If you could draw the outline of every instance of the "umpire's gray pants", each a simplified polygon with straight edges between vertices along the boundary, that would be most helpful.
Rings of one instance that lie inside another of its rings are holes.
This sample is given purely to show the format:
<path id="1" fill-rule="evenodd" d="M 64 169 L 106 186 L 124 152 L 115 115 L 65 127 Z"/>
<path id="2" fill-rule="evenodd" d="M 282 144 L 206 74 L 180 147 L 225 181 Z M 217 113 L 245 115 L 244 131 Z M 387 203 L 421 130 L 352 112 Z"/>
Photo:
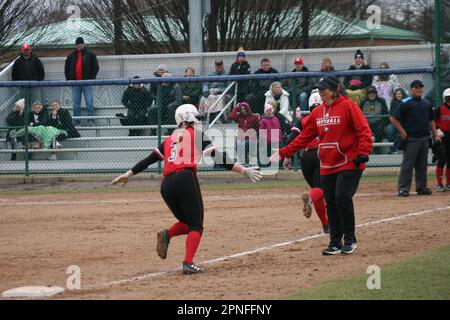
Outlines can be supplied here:
<path id="1" fill-rule="evenodd" d="M 408 139 L 405 150 L 403 152 L 403 158 L 401 166 L 401 169 L 398 181 L 398 191 L 400 192 L 404 191 L 409 192 L 411 188 L 413 169 L 415 169 L 416 191 L 427 187 L 427 165 L 428 161 L 429 137 L 416 139 L 412 138 Z"/>

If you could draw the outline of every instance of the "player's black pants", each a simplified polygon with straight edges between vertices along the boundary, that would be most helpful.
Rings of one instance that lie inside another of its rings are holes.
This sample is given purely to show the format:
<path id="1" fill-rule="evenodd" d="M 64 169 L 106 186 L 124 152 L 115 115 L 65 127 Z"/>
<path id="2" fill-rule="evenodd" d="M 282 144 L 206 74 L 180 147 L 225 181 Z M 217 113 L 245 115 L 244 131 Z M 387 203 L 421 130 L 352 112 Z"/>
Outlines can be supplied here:
<path id="1" fill-rule="evenodd" d="M 327 208 L 327 212 L 330 228 L 330 246 L 341 246 L 342 241 L 342 237 L 344 237 L 344 243 L 348 244 L 352 242 L 356 242 L 355 231 L 355 218 L 353 201 L 353 197 L 357 190 L 362 173 L 362 171 L 356 170 L 344 170 L 334 174 L 321 176 L 322 188 L 324 192 Z"/>
<path id="2" fill-rule="evenodd" d="M 188 225 L 190 231 L 197 231 L 202 233 L 203 229 L 204 209 L 202 197 L 196 174 L 192 169 L 186 169 L 165 176 L 161 184 L 161 194 L 164 200 L 174 215 L 179 221 Z"/>
<path id="3" fill-rule="evenodd" d="M 304 152 L 300 159 L 301 165 L 301 169 L 305 178 L 307 182 L 311 188 L 322 188 L 320 172 L 320 161 L 317 154 L 317 148 L 308 149 L 308 151 Z"/>

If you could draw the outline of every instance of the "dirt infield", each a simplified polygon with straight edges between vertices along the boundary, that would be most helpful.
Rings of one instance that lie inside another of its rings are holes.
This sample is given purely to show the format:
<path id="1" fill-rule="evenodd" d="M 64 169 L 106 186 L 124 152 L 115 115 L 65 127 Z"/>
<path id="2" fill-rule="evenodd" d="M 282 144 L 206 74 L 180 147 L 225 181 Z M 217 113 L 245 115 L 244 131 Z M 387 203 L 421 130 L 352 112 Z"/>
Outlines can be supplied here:
<path id="1" fill-rule="evenodd" d="M 359 227 L 357 233 L 359 248 L 353 256 L 322 257 L 321 250 L 327 243 L 327 237 L 322 235 L 319 220 L 315 214 L 309 220 L 300 214 L 299 193 L 304 189 L 299 187 L 234 190 L 203 191 L 206 205 L 205 230 L 196 262 L 209 261 L 205 266 L 207 271 L 204 275 L 182 276 L 179 270 L 169 271 L 180 266 L 184 251 L 184 237 L 172 239 L 168 260 L 160 260 L 155 253 L 156 233 L 175 221 L 157 192 L 105 192 L 62 194 L 4 194 L 0 198 L 0 292 L 19 286 L 32 285 L 52 285 L 65 286 L 67 277 L 66 270 L 69 265 L 78 265 L 81 269 L 82 291 L 68 291 L 57 298 L 84 299 L 246 299 L 279 298 L 326 281 L 366 270 L 369 265 L 380 265 L 415 255 L 428 250 L 450 244 L 450 198 L 448 193 L 434 194 L 430 197 L 412 196 L 406 199 L 396 197 L 394 182 L 370 182 L 363 180 L 355 203 L 357 214 L 357 224 L 364 224 L 394 217 L 402 218 Z M 240 253 L 246 253 L 234 258 L 213 260 Z M 404 216 L 409 213 L 419 212 L 429 210 L 416 216 Z M 313 237 L 294 243 L 288 242 L 309 236 Z M 280 246 L 258 250 L 276 244 Z"/>

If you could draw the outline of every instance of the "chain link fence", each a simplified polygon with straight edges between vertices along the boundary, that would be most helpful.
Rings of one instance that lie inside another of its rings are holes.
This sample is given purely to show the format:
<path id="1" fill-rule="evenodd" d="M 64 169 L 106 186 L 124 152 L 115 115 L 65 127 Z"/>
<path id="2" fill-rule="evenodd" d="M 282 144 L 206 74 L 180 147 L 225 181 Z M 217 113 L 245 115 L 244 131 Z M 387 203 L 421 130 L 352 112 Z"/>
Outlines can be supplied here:
<path id="1" fill-rule="evenodd" d="M 174 118 L 175 110 L 180 104 L 193 103 L 200 111 L 203 128 L 213 138 L 214 144 L 242 163 L 263 166 L 267 165 L 267 151 L 279 144 L 266 145 L 267 136 L 260 130 L 267 118 L 264 109 L 266 102 L 274 106 L 275 114 L 281 129 L 281 145 L 285 145 L 293 124 L 297 118 L 308 114 L 308 98 L 321 76 L 327 73 L 316 72 L 272 73 L 253 75 L 226 75 L 207 77 L 192 76 L 192 70 L 186 69 L 186 77 L 174 77 L 167 73 L 161 77 L 114 80 L 68 81 L 45 81 L 40 83 L 22 82 L 1 82 L 0 93 L 3 97 L 11 96 L 9 109 L 3 120 L 4 124 L 0 129 L 0 174 L 77 173 L 111 173 L 128 169 L 161 143 L 176 128 Z M 388 119 L 391 112 L 408 91 L 409 84 L 418 78 L 424 82 L 426 95 L 432 94 L 433 83 L 432 68 L 402 68 L 394 69 L 334 72 L 347 86 L 347 95 L 361 107 L 371 126 L 376 144 L 368 166 L 385 167 L 399 166 L 402 156 L 392 147 L 398 136 Z M 207 157 L 200 166 L 200 170 L 221 170 Z M 240 136 L 239 128 L 256 130 L 256 138 Z M 148 171 L 161 172 L 161 164 L 154 164 Z M 398 88 L 403 88 L 402 95 L 396 93 Z M 248 106 L 242 109 L 242 102 L 247 102 Z"/>

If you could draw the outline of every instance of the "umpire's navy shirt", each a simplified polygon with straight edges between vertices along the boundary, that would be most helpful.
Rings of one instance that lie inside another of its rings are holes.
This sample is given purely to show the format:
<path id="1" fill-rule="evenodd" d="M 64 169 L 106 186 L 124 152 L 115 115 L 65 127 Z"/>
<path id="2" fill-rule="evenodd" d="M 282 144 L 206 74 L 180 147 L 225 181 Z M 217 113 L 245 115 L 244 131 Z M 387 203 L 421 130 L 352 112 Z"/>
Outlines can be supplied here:
<path id="1" fill-rule="evenodd" d="M 429 122 L 434 120 L 434 114 L 433 109 L 431 104 L 428 100 L 421 97 L 419 98 L 408 97 L 403 99 L 399 105 L 394 111 L 392 115 L 398 120 L 399 120 L 402 126 L 407 133 L 408 137 L 415 138 L 421 138 L 430 137 L 430 132 L 431 130 Z"/>

